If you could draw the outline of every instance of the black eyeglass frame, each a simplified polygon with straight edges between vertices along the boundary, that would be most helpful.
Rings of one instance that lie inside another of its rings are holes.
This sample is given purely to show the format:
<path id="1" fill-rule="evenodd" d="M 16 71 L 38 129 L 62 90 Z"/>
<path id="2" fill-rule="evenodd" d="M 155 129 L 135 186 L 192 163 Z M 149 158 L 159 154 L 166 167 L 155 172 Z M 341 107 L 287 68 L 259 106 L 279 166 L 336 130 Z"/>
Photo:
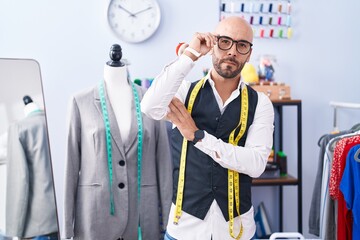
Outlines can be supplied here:
<path id="1" fill-rule="evenodd" d="M 218 44 L 219 49 L 224 50 L 224 51 L 227 50 L 231 49 L 235 42 L 236 43 L 236 47 L 237 53 L 238 51 L 241 55 L 245 55 L 249 53 L 253 45 L 252 43 L 246 40 L 234 40 L 231 38 L 227 36 L 216 36 L 216 37 Z M 225 38 L 231 41 L 232 42 L 229 48 L 225 49 L 221 48 L 219 44 L 219 39 L 221 38 Z M 239 43 L 246 43 L 250 45 L 250 47 L 249 49 L 246 53 L 242 53 L 238 50 L 237 45 Z"/>

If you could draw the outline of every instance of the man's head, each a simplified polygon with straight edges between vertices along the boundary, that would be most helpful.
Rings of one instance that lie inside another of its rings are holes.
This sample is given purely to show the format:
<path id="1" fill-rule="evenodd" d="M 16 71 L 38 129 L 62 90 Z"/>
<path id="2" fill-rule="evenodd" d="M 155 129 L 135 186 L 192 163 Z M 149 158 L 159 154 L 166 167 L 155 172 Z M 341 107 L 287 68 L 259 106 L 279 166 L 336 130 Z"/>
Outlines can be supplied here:
<path id="1" fill-rule="evenodd" d="M 214 33 L 216 37 L 216 44 L 213 50 L 212 59 L 214 68 L 217 74 L 224 78 L 230 79 L 239 77 L 242 69 L 245 63 L 249 60 L 252 50 L 253 32 L 251 27 L 249 23 L 245 20 L 239 17 L 233 17 L 226 18 L 220 22 L 216 28 Z"/>

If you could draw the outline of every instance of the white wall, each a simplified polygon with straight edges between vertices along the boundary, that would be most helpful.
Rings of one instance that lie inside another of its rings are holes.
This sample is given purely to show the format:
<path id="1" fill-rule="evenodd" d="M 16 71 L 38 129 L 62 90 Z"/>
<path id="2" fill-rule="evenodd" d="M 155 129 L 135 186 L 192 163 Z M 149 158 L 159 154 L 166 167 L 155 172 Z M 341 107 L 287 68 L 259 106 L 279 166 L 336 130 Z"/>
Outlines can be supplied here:
<path id="1" fill-rule="evenodd" d="M 111 32 L 107 25 L 106 12 L 108 1 L 81 0 L 77 1 L 64 0 L 59 2 L 40 0 L 28 1 L 24 0 L 14 1 L 0 0 L 0 57 L 25 58 L 32 58 L 39 61 L 42 72 L 54 170 L 59 217 L 62 222 L 63 175 L 65 156 L 66 130 L 66 121 L 68 100 L 73 93 L 95 84 L 102 79 L 103 66 L 108 59 L 109 49 L 113 43 L 120 43 L 123 49 L 123 56 L 132 63 L 130 70 L 133 78 L 154 77 L 164 65 L 175 57 L 175 47 L 179 41 L 189 41 L 195 31 L 212 31 L 218 20 L 218 1 L 210 1 L 206 0 L 192 1 L 159 0 L 163 16 L 160 28 L 154 37 L 141 44 L 127 44 L 118 40 Z M 292 97 L 303 100 L 303 233 L 308 236 L 308 215 L 317 166 L 319 149 L 316 144 L 320 135 L 332 131 L 332 109 L 329 105 L 329 101 L 360 102 L 359 92 L 360 83 L 357 71 L 360 54 L 359 42 L 360 38 L 358 12 L 360 8 L 360 1 L 354 0 L 343 1 L 337 0 L 292 0 L 293 12 L 294 36 L 292 40 L 267 40 L 255 39 L 254 44 L 253 59 L 263 53 L 276 55 L 279 64 L 275 74 L 276 80 L 291 84 Z M 296 188 L 287 186 L 285 204 L 285 231 L 297 231 L 296 200 Z M 341 129 L 349 128 L 360 121 L 360 110 L 341 110 L 339 114 L 339 125 Z M 277 214 L 276 188 L 259 188 L 254 190 L 254 202 L 258 202 L 258 196 L 265 194 L 273 196 L 274 200 L 270 200 L 266 207 Z M 292 137 L 297 135 L 293 126 L 283 129 L 290 143 L 284 150 L 290 156 L 296 153 Z M 201 76 L 203 67 L 208 67 L 209 62 L 203 61 L 191 72 L 191 77 L 196 78 Z M 295 162 L 289 162 L 289 170 L 295 173 Z M 284 117 L 289 121 L 295 121 L 292 112 Z M 272 223 L 274 228 L 278 228 L 277 223 Z"/>

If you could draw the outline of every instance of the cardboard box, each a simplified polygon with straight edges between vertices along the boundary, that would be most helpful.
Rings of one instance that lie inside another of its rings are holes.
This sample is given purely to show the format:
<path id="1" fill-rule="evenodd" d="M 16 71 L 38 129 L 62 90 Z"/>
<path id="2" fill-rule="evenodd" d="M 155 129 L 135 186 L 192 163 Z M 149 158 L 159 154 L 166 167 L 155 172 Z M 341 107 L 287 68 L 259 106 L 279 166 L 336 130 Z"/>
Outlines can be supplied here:
<path id="1" fill-rule="evenodd" d="M 253 89 L 260 92 L 264 92 L 267 96 L 268 95 L 271 100 L 287 100 L 291 99 L 290 90 L 290 86 L 284 84 L 276 83 L 270 83 L 266 82 L 268 83 L 262 83 L 254 85 L 250 85 Z"/>

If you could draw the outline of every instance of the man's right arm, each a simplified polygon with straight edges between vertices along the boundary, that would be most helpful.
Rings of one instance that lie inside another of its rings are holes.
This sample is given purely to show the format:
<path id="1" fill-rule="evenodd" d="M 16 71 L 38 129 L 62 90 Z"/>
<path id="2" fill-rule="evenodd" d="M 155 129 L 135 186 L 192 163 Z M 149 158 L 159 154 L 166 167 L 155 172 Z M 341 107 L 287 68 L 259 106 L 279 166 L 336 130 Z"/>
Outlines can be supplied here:
<path id="1" fill-rule="evenodd" d="M 169 108 L 168 107 L 171 101 L 175 95 L 184 102 L 187 93 L 183 87 L 180 87 L 186 75 L 190 72 L 194 65 L 194 61 L 187 55 L 183 54 L 173 62 L 166 66 L 163 70 L 154 80 L 151 86 L 147 91 L 144 96 L 141 102 L 141 109 L 144 114 L 149 117 L 156 120 L 164 119 L 165 118 Z"/>

